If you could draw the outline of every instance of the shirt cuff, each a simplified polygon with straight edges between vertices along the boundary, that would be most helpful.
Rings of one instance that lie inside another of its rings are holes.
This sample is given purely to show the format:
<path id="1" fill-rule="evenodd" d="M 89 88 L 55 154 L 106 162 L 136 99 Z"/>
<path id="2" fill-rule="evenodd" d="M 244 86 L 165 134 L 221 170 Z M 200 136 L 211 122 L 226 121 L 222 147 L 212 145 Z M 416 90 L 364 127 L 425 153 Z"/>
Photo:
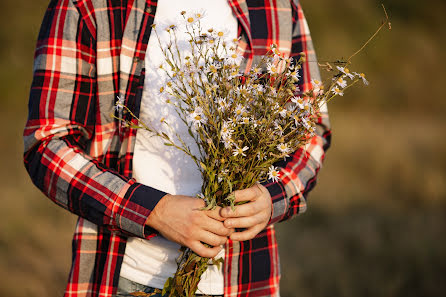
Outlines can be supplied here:
<path id="1" fill-rule="evenodd" d="M 267 225 L 271 225 L 284 219 L 285 219 L 289 205 L 288 204 L 286 192 L 283 185 L 279 182 L 264 181 L 259 184 L 264 186 L 269 192 L 271 197 L 272 208 L 272 212 L 270 220 Z"/>
<path id="2" fill-rule="evenodd" d="M 116 216 L 116 221 L 119 228 L 142 238 L 148 239 L 156 235 L 157 231 L 145 225 L 148 217 L 158 203 L 167 193 L 139 183 L 134 182 L 130 184 L 130 186 L 125 189 L 124 204 Z"/>

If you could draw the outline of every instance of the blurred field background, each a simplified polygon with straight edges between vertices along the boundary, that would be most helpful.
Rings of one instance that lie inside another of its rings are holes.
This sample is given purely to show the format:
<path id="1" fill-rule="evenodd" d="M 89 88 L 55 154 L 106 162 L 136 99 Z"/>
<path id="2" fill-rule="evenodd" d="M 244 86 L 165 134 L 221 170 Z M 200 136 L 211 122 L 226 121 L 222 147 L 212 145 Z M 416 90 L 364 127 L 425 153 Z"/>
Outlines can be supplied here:
<path id="1" fill-rule="evenodd" d="M 333 142 L 315 190 L 310 194 L 308 212 L 278 226 L 282 268 L 282 296 L 323 297 L 343 296 L 350 297 L 377 297 L 446 296 L 446 159 L 445 120 L 446 102 L 444 92 L 446 72 L 444 1 L 383 0 L 392 19 L 392 31 L 383 31 L 363 53 L 354 58 L 352 69 L 366 73 L 372 85 L 366 88 L 356 88 L 330 106 L 333 129 Z M 67 279 L 71 255 L 71 239 L 75 217 L 54 205 L 32 185 L 22 165 L 22 130 L 26 119 L 28 94 L 31 78 L 33 51 L 38 31 L 48 0 L 0 1 L 0 126 L 0 198 L 0 296 L 61 296 Z M 342 57 L 346 58 L 358 48 L 379 25 L 384 16 L 378 0 L 322 0 L 318 1 L 302 0 L 320 61 L 332 61 Z"/>

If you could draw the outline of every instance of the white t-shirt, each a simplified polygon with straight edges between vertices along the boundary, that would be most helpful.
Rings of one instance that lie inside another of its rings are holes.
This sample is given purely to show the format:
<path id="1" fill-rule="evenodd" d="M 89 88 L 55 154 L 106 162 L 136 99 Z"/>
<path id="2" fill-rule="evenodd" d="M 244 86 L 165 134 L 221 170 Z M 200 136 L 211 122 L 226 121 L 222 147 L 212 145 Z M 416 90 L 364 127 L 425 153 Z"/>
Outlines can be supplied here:
<path id="1" fill-rule="evenodd" d="M 201 192 L 202 179 L 199 171 L 192 159 L 180 151 L 172 147 L 165 146 L 163 140 L 152 136 L 146 131 L 138 129 L 137 134 L 133 162 L 133 170 L 134 178 L 139 182 L 171 194 L 194 196 Z M 167 278 L 173 276 L 177 267 L 176 260 L 180 254 L 178 244 L 167 240 L 161 236 L 157 236 L 149 240 L 145 240 L 137 237 L 129 238 L 126 249 L 121 271 L 121 276 L 141 284 L 156 288 L 162 288 Z M 149 40 L 145 61 L 146 73 L 141 105 L 140 118 L 158 131 L 163 131 L 175 140 L 174 134 L 159 121 L 163 117 L 168 122 L 189 146 L 193 154 L 199 155 L 198 147 L 190 136 L 185 125 L 179 118 L 172 105 L 166 103 L 166 96 L 158 90 L 165 84 L 166 75 L 159 67 L 165 60 L 153 31 Z M 177 25 L 184 22 L 180 13 L 182 11 L 189 13 L 197 12 L 204 13 L 201 23 L 203 29 L 223 30 L 228 38 L 232 39 L 237 37 L 237 21 L 227 0 L 159 0 L 155 16 L 156 29 L 164 45 L 169 41 L 169 34 L 163 29 L 172 24 Z M 204 274 L 199 284 L 197 293 L 202 294 L 216 295 L 223 294 L 223 289 L 224 282 L 222 269 L 218 269 L 214 266 L 210 266 Z M 177 31 L 177 37 L 180 45 L 188 43 L 189 38 L 181 27 Z M 224 257 L 224 249 L 217 257 Z"/>

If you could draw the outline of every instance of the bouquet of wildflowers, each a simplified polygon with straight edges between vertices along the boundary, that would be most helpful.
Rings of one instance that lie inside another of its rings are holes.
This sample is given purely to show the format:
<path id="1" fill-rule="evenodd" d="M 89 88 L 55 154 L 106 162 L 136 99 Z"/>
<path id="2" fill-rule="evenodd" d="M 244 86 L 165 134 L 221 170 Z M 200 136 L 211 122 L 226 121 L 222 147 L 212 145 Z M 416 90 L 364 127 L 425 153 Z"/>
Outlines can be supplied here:
<path id="1" fill-rule="evenodd" d="M 174 139 L 165 133 L 154 129 L 139 119 L 119 100 L 116 106 L 118 110 L 124 109 L 134 117 L 131 121 L 120 120 L 132 128 L 144 129 L 163 139 L 166 146 L 172 146 L 182 151 L 194 161 L 200 170 L 203 180 L 202 191 L 199 195 L 206 203 L 206 209 L 229 206 L 235 207 L 233 191 L 250 187 L 260 181 L 269 179 L 275 181 L 279 180 L 280 174 L 274 163 L 287 157 L 291 153 L 305 146 L 310 138 L 314 136 L 320 107 L 338 95 L 342 96 L 345 89 L 359 81 L 367 82 L 363 74 L 351 73 L 347 68 L 338 66 L 338 70 L 326 91 L 320 81 L 312 80 L 313 89 L 304 94 L 298 90 L 299 71 L 306 58 L 303 54 L 296 60 L 283 56 L 277 49 L 275 45 L 271 45 L 270 50 L 257 65 L 242 73 L 240 67 L 242 57 L 237 51 L 238 40 L 227 41 L 225 33 L 211 28 L 203 29 L 200 24 L 201 15 L 182 13 L 189 38 L 190 54 L 186 54 L 178 48 L 176 33 L 178 29 L 175 24 L 166 28 L 170 35 L 170 44 L 160 44 L 166 62 L 160 66 L 166 73 L 169 79 L 159 91 L 169 95 L 168 104 L 172 104 L 182 121 L 187 125 L 189 133 L 199 147 L 199 155 L 194 155 L 188 146 L 178 134 Z M 209 264 L 221 265 L 223 259 L 214 259 L 202 258 L 189 249 L 184 248 L 175 275 L 167 280 L 162 294 L 170 296 L 194 296 L 201 276 Z M 174 129 L 163 118 L 162 120 L 167 129 Z M 156 34 L 157 27 L 153 26 Z"/>

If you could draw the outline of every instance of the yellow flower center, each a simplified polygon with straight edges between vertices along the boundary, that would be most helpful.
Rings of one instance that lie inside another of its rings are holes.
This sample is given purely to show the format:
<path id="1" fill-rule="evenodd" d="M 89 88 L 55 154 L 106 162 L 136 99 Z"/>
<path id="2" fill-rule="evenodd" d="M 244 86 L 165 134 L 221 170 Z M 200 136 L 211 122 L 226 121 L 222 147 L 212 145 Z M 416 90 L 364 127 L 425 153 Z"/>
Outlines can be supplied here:
<path id="1" fill-rule="evenodd" d="M 194 118 L 195 120 L 200 121 L 201 120 L 201 116 L 200 115 L 196 115 Z"/>
<path id="2" fill-rule="evenodd" d="M 245 118 L 244 121 L 245 124 L 248 124 L 249 123 L 249 119 L 247 118 Z"/>
<path id="3" fill-rule="evenodd" d="M 187 22 L 191 23 L 195 20 L 194 19 L 193 17 L 189 17 L 187 20 Z"/>
<path id="4" fill-rule="evenodd" d="M 225 34 L 221 31 L 217 33 L 219 37 L 221 37 Z"/>

